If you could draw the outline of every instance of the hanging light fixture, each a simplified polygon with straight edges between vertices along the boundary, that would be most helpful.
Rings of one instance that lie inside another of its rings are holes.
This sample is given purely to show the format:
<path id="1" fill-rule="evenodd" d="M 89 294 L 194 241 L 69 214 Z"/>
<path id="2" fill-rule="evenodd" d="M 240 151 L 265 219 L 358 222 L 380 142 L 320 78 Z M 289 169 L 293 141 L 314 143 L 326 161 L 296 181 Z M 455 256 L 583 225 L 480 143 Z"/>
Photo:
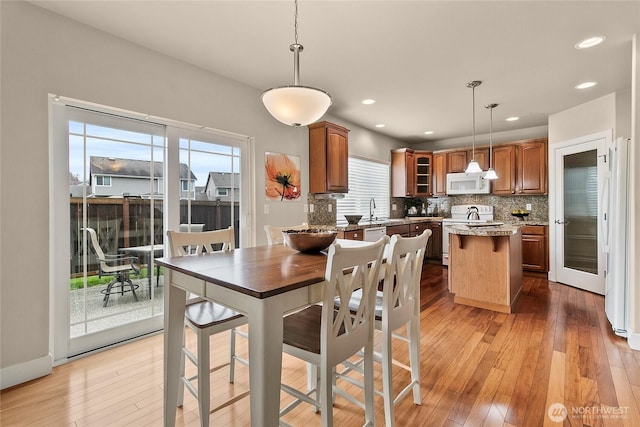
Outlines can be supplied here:
<path id="1" fill-rule="evenodd" d="M 472 89 L 472 159 L 466 168 L 465 173 L 470 174 L 478 174 L 482 173 L 482 169 L 478 163 L 475 159 L 475 87 L 479 86 L 483 82 L 479 81 L 471 81 L 466 84 L 466 87 Z"/>
<path id="2" fill-rule="evenodd" d="M 489 137 L 490 141 L 489 154 L 489 168 L 484 177 L 484 179 L 491 180 L 499 179 L 495 171 L 492 166 L 492 110 L 499 105 L 495 103 L 491 104 L 485 105 L 485 109 L 486 108 L 490 110 L 490 132 Z"/>
<path id="3" fill-rule="evenodd" d="M 261 98 L 266 108 L 272 116 L 282 123 L 291 126 L 302 126 L 315 122 L 323 116 L 332 102 L 331 96 L 326 92 L 316 88 L 300 85 L 299 72 L 299 54 L 303 50 L 303 46 L 298 43 L 298 2 L 295 0 L 295 19 L 294 34 L 295 42 L 289 46 L 294 55 L 294 84 L 289 86 L 282 86 L 269 89 L 262 93 Z"/>

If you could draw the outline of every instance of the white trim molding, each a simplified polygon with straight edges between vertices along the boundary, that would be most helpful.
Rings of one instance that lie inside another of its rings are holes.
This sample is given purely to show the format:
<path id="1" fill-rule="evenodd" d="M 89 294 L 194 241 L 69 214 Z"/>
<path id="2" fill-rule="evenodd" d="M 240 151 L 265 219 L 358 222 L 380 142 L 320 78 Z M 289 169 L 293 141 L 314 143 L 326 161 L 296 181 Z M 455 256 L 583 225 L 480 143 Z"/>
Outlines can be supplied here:
<path id="1" fill-rule="evenodd" d="M 632 332 L 628 332 L 627 340 L 629 347 L 633 350 L 640 350 L 640 334 Z"/>
<path id="2" fill-rule="evenodd" d="M 42 357 L 0 369 L 0 389 L 4 389 L 15 385 L 51 374 L 53 365 L 53 358 L 50 353 Z"/>

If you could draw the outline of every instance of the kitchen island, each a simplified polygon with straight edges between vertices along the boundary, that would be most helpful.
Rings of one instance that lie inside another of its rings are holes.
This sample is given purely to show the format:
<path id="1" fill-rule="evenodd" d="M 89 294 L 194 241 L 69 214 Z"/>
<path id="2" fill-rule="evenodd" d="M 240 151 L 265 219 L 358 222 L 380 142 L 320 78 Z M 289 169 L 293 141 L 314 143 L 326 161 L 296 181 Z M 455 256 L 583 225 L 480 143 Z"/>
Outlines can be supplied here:
<path id="1" fill-rule="evenodd" d="M 461 304 L 507 313 L 511 313 L 522 288 L 522 239 L 520 225 L 497 225 L 476 224 L 472 225 L 449 225 L 449 270 L 448 274 L 449 290 L 455 295 L 454 302 Z"/>

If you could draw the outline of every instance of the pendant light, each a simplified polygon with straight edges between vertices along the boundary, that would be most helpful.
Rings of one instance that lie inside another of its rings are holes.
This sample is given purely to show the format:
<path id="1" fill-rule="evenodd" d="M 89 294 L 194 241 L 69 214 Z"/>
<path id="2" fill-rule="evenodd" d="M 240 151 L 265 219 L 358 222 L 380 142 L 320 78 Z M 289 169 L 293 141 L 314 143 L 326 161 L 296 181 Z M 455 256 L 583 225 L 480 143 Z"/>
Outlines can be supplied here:
<path id="1" fill-rule="evenodd" d="M 289 46 L 294 55 L 294 85 L 282 86 L 269 89 L 263 92 L 261 96 L 262 101 L 271 115 L 279 121 L 287 125 L 296 127 L 310 124 L 321 118 L 326 112 L 332 102 L 331 96 L 325 91 L 311 87 L 300 85 L 299 72 L 299 54 L 303 50 L 303 46 L 298 43 L 298 2 L 295 0 L 295 19 L 294 34 L 295 42 Z"/>
<path id="2" fill-rule="evenodd" d="M 490 141 L 489 154 L 489 168 L 484 177 L 484 179 L 491 180 L 499 179 L 495 171 L 492 166 L 492 113 L 493 109 L 499 105 L 495 103 L 485 105 L 485 108 L 490 110 L 490 132 L 489 137 Z"/>
<path id="3" fill-rule="evenodd" d="M 478 163 L 475 159 L 475 87 L 479 86 L 483 82 L 479 81 L 471 81 L 466 84 L 466 87 L 472 89 L 472 153 L 472 159 L 466 168 L 465 173 L 470 174 L 478 174 L 482 173 L 482 169 Z"/>

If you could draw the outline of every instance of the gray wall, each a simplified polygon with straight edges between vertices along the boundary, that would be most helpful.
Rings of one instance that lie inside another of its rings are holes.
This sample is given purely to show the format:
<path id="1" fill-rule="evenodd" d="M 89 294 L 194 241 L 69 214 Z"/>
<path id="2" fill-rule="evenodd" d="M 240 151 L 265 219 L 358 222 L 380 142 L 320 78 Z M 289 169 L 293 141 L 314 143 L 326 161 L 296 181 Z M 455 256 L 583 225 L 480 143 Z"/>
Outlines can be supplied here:
<path id="1" fill-rule="evenodd" d="M 28 3 L 1 1 L 0 6 L 1 66 L 0 195 L 0 367 L 2 375 L 22 370 L 32 371 L 31 379 L 47 372 L 43 367 L 49 359 L 49 257 L 49 155 L 48 93 L 204 126 L 255 137 L 256 172 L 254 185 L 256 189 L 264 188 L 264 151 L 283 152 L 301 156 L 303 188 L 308 188 L 308 132 L 306 128 L 290 128 L 279 123 L 266 112 L 259 99 L 261 90 L 240 84 L 51 13 Z M 305 219 L 302 202 L 272 204 L 270 215 L 262 215 L 265 198 L 261 191 L 256 191 L 255 203 L 258 214 L 255 227 L 258 244 L 267 242 L 262 231 L 264 224 L 277 222 L 300 223 Z M 371 158 L 388 157 L 388 147 L 395 145 L 394 141 L 337 120 L 351 129 L 352 149 Z"/>

